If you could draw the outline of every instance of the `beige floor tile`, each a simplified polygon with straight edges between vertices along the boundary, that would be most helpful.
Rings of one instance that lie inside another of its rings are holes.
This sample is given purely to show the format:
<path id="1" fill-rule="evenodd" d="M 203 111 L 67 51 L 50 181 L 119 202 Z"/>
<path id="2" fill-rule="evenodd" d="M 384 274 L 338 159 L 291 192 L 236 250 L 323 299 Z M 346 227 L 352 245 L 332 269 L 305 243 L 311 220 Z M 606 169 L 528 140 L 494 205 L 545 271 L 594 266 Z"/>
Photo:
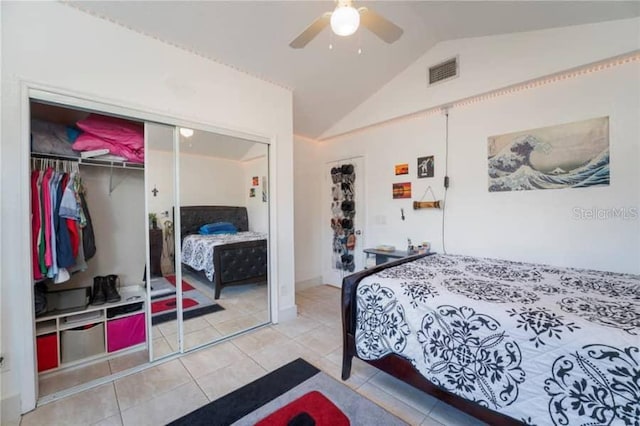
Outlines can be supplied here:
<path id="1" fill-rule="evenodd" d="M 117 357 L 113 358 L 108 361 L 110 366 L 111 372 L 113 374 L 138 366 L 145 364 L 149 362 L 149 355 L 146 349 L 142 349 L 132 353 L 121 355 Z"/>
<path id="2" fill-rule="evenodd" d="M 185 334 L 199 330 L 203 328 L 209 327 L 211 325 L 201 316 L 183 321 L 183 330 Z"/>
<path id="3" fill-rule="evenodd" d="M 439 400 L 399 380 L 384 372 L 381 371 L 370 379 L 368 383 L 376 386 L 414 408 L 425 414 L 429 414 Z"/>
<path id="4" fill-rule="evenodd" d="M 341 367 L 335 364 L 329 360 L 325 357 L 317 359 L 313 361 L 313 365 L 320 369 L 324 372 L 332 377 L 336 380 L 352 388 L 352 389 L 356 389 L 362 385 L 367 381 L 358 375 L 352 374 L 346 382 L 341 379 Z"/>
<path id="5" fill-rule="evenodd" d="M 337 329 L 341 329 L 341 313 L 332 311 L 318 306 L 308 309 L 299 309 L 299 314 L 320 322 L 326 325 L 334 327 Z"/>
<path id="6" fill-rule="evenodd" d="M 446 426 L 441 423 L 435 420 L 428 416 L 427 416 L 420 426 Z"/>
<path id="7" fill-rule="evenodd" d="M 316 353 L 294 341 L 290 340 L 278 345 L 270 345 L 250 356 L 264 368 L 269 371 L 274 370 L 298 358 L 302 358 L 311 363 L 320 356 Z"/>
<path id="8" fill-rule="evenodd" d="M 438 401 L 429 414 L 429 417 L 447 426 L 481 426 L 486 424 L 451 406 L 441 401 Z"/>
<path id="9" fill-rule="evenodd" d="M 194 382 L 191 381 L 168 392 L 158 395 L 153 398 L 133 407 L 122 411 L 123 425 L 128 426 L 160 425 L 168 423 L 208 403 L 206 396 Z"/>
<path id="10" fill-rule="evenodd" d="M 265 327 L 260 329 L 243 335 L 233 339 L 232 343 L 246 354 L 252 354 L 270 345 L 281 344 L 290 339 L 271 327 Z"/>
<path id="11" fill-rule="evenodd" d="M 243 356 L 242 352 L 230 342 L 224 342 L 208 348 L 200 350 L 182 357 L 181 361 L 194 378 L 198 378 L 208 374 L 214 371 L 227 366 Z"/>
<path id="12" fill-rule="evenodd" d="M 351 375 L 355 374 L 361 376 L 367 380 L 380 371 L 376 368 L 359 359 L 354 357 L 352 361 Z M 342 361 L 343 355 L 342 346 L 334 351 L 327 355 L 327 358 L 336 364 L 342 366 Z"/>
<path id="13" fill-rule="evenodd" d="M 273 326 L 277 331 L 291 338 L 294 338 L 311 330 L 321 326 L 322 323 L 304 316 L 298 315 L 296 318 L 285 322 L 281 322 Z"/>
<path id="14" fill-rule="evenodd" d="M 261 323 L 252 315 L 246 315 L 227 321 L 215 324 L 215 328 L 223 334 L 221 335 L 227 336 L 243 331 L 256 326 Z"/>
<path id="15" fill-rule="evenodd" d="M 265 297 L 254 297 L 251 295 L 243 295 L 235 304 L 235 308 L 242 310 L 246 312 L 255 312 L 259 311 L 264 310 L 268 307 L 268 300 L 265 295 Z M 221 301 L 221 305 L 225 307 L 225 309 L 228 307 L 230 302 Z"/>
<path id="16" fill-rule="evenodd" d="M 157 326 L 158 328 L 161 332 L 163 336 L 174 335 L 177 333 L 178 328 L 177 324 L 177 320 L 172 320 L 161 323 Z"/>
<path id="17" fill-rule="evenodd" d="M 132 407 L 186 383 L 192 380 L 190 375 L 179 360 L 173 360 L 153 367 L 138 373 L 120 379 L 115 382 L 116 392 L 121 411 Z"/>
<path id="18" fill-rule="evenodd" d="M 325 298 L 340 295 L 341 290 L 336 287 L 328 285 L 319 285 L 317 286 L 313 286 L 296 293 L 298 295 L 310 298 L 318 298 L 325 301 Z"/>
<path id="19" fill-rule="evenodd" d="M 224 309 L 226 310 L 219 311 L 204 315 L 201 317 L 211 324 L 215 326 L 219 323 L 232 320 L 237 318 L 248 314 L 244 311 L 240 312 L 236 310 L 230 309 Z"/>
<path id="20" fill-rule="evenodd" d="M 188 333 L 184 335 L 184 345 L 185 351 L 191 349 L 201 346 L 205 344 L 211 343 L 224 337 L 216 328 L 208 324 L 207 327 L 193 332 Z"/>
<path id="21" fill-rule="evenodd" d="M 121 426 L 123 425 L 122 420 L 120 413 L 117 413 L 119 414 L 107 418 L 100 421 L 94 424 L 93 426 Z"/>
<path id="22" fill-rule="evenodd" d="M 259 325 L 260 324 L 270 323 L 270 313 L 268 310 L 264 309 L 264 310 L 257 311 L 252 313 L 252 314 L 256 319 Z"/>
<path id="23" fill-rule="evenodd" d="M 152 327 L 152 338 L 155 339 L 161 337 L 163 337 L 163 335 L 159 327 L 159 325 L 155 325 L 153 326 Z"/>
<path id="24" fill-rule="evenodd" d="M 56 392 L 103 377 L 109 376 L 111 372 L 108 361 L 97 362 L 97 363 L 53 373 L 39 379 L 39 396 L 41 397 L 53 394 Z"/>
<path id="25" fill-rule="evenodd" d="M 118 414 L 118 404 L 114 390 L 113 384 L 109 383 L 53 402 L 42 406 L 22 417 L 21 425 L 25 426 L 36 425 L 49 425 L 53 424 L 66 425 L 83 425 L 92 424 Z"/>
<path id="26" fill-rule="evenodd" d="M 185 351 L 192 349 L 205 344 L 211 343 L 223 337 L 222 335 L 215 327 L 208 325 L 207 327 L 202 329 L 191 332 L 184 335 L 184 345 Z M 168 335 L 166 338 L 171 349 L 171 352 L 179 352 L 179 347 L 177 335 Z"/>
<path id="27" fill-rule="evenodd" d="M 332 355 L 339 351 L 341 354 L 341 349 L 333 352 L 330 355 L 323 358 L 325 360 L 333 366 L 330 371 L 326 371 L 335 378 L 355 389 L 365 383 L 379 371 L 373 367 L 361 361 L 352 363 L 352 369 L 349 377 L 350 378 L 343 382 L 341 377 L 342 371 L 342 360 L 341 355 L 337 358 Z M 328 364 L 326 368 L 330 368 Z"/>
<path id="28" fill-rule="evenodd" d="M 295 338 L 296 341 L 302 345 L 324 356 L 341 347 L 343 337 L 334 330 L 324 325 L 309 331 Z"/>
<path id="29" fill-rule="evenodd" d="M 217 370 L 196 380 L 201 389 L 204 391 L 209 400 L 214 400 L 253 381 L 266 374 L 266 370 L 259 366 L 257 363 L 247 356 L 243 356 L 226 367 Z"/>
<path id="30" fill-rule="evenodd" d="M 153 354 L 154 360 L 158 360 L 168 355 L 175 353 L 175 351 L 168 342 L 164 336 L 159 338 L 153 339 L 152 346 L 153 344 Z M 177 340 L 177 335 L 174 335 L 173 338 Z M 177 346 L 177 342 L 175 345 Z"/>
<path id="31" fill-rule="evenodd" d="M 411 425 L 420 425 L 425 419 L 426 415 L 377 387 L 369 383 L 365 383 L 357 389 L 358 392 L 375 403 L 403 420 Z"/>

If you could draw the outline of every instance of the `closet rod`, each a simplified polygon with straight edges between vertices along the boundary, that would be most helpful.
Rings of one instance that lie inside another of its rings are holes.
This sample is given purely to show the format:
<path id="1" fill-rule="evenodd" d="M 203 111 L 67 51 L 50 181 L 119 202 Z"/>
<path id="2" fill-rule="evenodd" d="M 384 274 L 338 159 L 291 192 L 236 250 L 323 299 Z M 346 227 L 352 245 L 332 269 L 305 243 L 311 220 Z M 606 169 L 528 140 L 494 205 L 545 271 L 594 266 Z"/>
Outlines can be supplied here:
<path id="1" fill-rule="evenodd" d="M 114 161 L 110 160 L 104 160 L 93 158 L 85 158 L 63 155 L 58 155 L 39 153 L 32 153 L 30 158 L 66 160 L 76 162 L 81 165 L 86 165 L 104 167 L 140 170 L 144 170 L 144 164 Z"/>

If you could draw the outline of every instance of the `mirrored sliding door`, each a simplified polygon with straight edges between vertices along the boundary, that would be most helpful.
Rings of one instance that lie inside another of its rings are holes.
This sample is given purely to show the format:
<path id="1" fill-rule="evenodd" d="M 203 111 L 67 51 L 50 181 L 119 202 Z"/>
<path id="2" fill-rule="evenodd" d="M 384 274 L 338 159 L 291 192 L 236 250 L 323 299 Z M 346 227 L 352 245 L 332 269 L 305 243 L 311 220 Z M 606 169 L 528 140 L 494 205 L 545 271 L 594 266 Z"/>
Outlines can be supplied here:
<path id="1" fill-rule="evenodd" d="M 148 267 L 145 274 L 147 285 L 151 330 L 150 347 L 151 361 L 179 352 L 179 336 L 178 313 L 179 285 L 176 281 L 174 216 L 173 214 L 176 203 L 175 185 L 175 156 L 174 141 L 176 129 L 172 126 L 147 122 L 145 127 L 147 143 L 145 174 L 148 221 Z"/>
<path id="2" fill-rule="evenodd" d="M 198 130 L 180 129 L 179 146 L 179 176 L 181 269 L 183 296 L 183 341 L 185 351 L 269 322 L 268 272 L 269 194 L 268 144 Z"/>

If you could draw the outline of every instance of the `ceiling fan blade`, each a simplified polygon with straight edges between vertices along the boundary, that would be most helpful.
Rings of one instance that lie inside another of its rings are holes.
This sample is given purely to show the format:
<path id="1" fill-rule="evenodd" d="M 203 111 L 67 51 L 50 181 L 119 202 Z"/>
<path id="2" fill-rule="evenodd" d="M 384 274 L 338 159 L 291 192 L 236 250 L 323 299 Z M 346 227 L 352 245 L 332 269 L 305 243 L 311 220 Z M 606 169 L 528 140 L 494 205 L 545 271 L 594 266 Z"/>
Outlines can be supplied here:
<path id="1" fill-rule="evenodd" d="M 362 7 L 357 10 L 360 12 L 360 19 L 361 25 L 365 27 L 385 42 L 390 44 L 398 40 L 403 33 L 402 29 L 390 21 L 370 9 Z"/>
<path id="2" fill-rule="evenodd" d="M 326 12 L 321 16 L 317 19 L 308 27 L 295 39 L 289 44 L 290 47 L 296 49 L 303 48 L 325 28 L 329 25 L 331 14 L 331 12 Z"/>

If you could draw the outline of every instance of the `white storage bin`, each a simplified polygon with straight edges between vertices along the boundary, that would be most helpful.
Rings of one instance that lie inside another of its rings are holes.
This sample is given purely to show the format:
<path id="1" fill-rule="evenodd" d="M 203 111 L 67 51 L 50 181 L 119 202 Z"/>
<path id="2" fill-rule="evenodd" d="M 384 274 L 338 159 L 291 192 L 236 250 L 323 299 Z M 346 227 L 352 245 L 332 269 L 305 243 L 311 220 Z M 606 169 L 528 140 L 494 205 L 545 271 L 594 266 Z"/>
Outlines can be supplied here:
<path id="1" fill-rule="evenodd" d="M 78 329 L 72 329 L 61 331 L 61 361 L 63 364 L 100 354 L 105 352 L 105 338 L 104 323 L 99 323 L 89 326 L 85 326 Z"/>

